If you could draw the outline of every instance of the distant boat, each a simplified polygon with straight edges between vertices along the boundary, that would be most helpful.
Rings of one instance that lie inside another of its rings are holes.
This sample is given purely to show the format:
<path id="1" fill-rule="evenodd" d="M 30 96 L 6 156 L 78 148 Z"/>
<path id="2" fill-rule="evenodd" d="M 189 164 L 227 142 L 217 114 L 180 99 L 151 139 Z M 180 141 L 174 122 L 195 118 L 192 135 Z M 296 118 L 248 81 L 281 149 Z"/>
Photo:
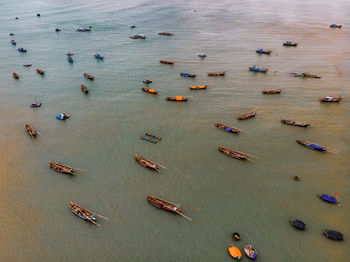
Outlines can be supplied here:
<path id="1" fill-rule="evenodd" d="M 10 43 L 15 46 L 16 46 L 16 41 L 15 40 L 11 40 Z"/>
<path id="2" fill-rule="evenodd" d="M 257 256 L 257 252 L 254 247 L 250 244 L 246 244 L 244 248 L 244 251 L 247 256 L 252 259 L 255 260 Z"/>
<path id="3" fill-rule="evenodd" d="M 28 67 L 32 66 L 32 64 L 23 64 L 24 67 Z"/>
<path id="4" fill-rule="evenodd" d="M 135 25 L 131 25 L 130 28 L 133 29 L 137 27 Z"/>
<path id="5" fill-rule="evenodd" d="M 105 58 L 99 54 L 95 54 L 94 57 L 97 59 L 103 60 Z"/>
<path id="6" fill-rule="evenodd" d="M 279 94 L 283 91 L 280 89 L 273 89 L 271 90 L 263 90 L 262 93 L 265 94 Z"/>
<path id="7" fill-rule="evenodd" d="M 69 56 L 68 55 L 67 60 L 69 63 L 73 63 L 73 60 L 71 56 Z"/>
<path id="8" fill-rule="evenodd" d="M 56 116 L 56 118 L 60 120 L 64 120 L 69 118 L 71 116 L 69 114 L 63 113 Z"/>
<path id="9" fill-rule="evenodd" d="M 204 53 L 202 53 L 198 55 L 200 58 L 205 58 L 207 55 Z"/>
<path id="10" fill-rule="evenodd" d="M 245 114 L 238 116 L 237 119 L 240 120 L 248 119 L 254 117 L 256 115 L 256 111 L 251 111 L 253 112 L 249 112 Z"/>
<path id="11" fill-rule="evenodd" d="M 326 194 L 321 194 L 323 195 L 318 195 L 319 198 L 329 203 L 334 203 L 332 204 L 338 203 L 338 202 L 337 198 Z"/>
<path id="12" fill-rule="evenodd" d="M 286 41 L 288 42 L 284 42 L 283 45 L 284 46 L 291 46 L 295 47 L 299 44 L 295 42 Z"/>
<path id="13" fill-rule="evenodd" d="M 76 29 L 76 32 L 91 32 L 91 26 L 87 27 L 89 28 L 80 28 Z"/>
<path id="14" fill-rule="evenodd" d="M 141 34 L 137 35 L 131 36 L 129 36 L 129 38 L 134 39 L 146 39 L 146 36 L 145 36 Z"/>
<path id="15" fill-rule="evenodd" d="M 43 76 L 45 73 L 46 72 L 40 69 L 36 69 L 36 72 L 41 75 Z"/>
<path id="16" fill-rule="evenodd" d="M 281 122 L 288 125 L 303 127 L 308 127 L 310 124 L 309 123 L 301 122 L 294 121 L 285 119 L 282 119 Z"/>
<path id="17" fill-rule="evenodd" d="M 216 76 L 214 77 L 221 76 L 225 76 L 226 72 L 210 72 L 209 71 L 208 76 Z"/>
<path id="18" fill-rule="evenodd" d="M 305 223 L 300 220 L 296 219 L 292 219 L 294 220 L 290 220 L 290 223 L 296 228 L 300 230 L 304 230 L 306 226 Z"/>
<path id="19" fill-rule="evenodd" d="M 35 102 L 34 102 L 29 106 L 33 108 L 40 107 L 41 107 L 41 102 L 37 102 L 35 97 Z"/>
<path id="20" fill-rule="evenodd" d="M 181 72 L 180 75 L 186 77 L 196 77 L 196 75 L 194 74 L 185 73 Z"/>
<path id="21" fill-rule="evenodd" d="M 207 85 L 200 85 L 196 86 L 191 86 L 189 87 L 191 91 L 192 90 L 203 90 L 207 88 Z"/>
<path id="22" fill-rule="evenodd" d="M 149 84 L 153 82 L 148 78 L 145 78 L 142 82 L 145 84 Z"/>
<path id="23" fill-rule="evenodd" d="M 168 64 L 172 65 L 176 62 L 175 61 L 161 60 L 160 59 L 160 63 L 164 64 Z"/>
<path id="24" fill-rule="evenodd" d="M 342 233 L 335 230 L 330 230 L 326 229 L 323 233 L 327 238 L 334 240 L 344 240 L 344 238 Z"/>
<path id="25" fill-rule="evenodd" d="M 158 34 L 158 35 L 169 36 L 173 36 L 173 34 L 168 32 L 161 32 L 159 33 Z"/>
<path id="26" fill-rule="evenodd" d="M 16 49 L 20 52 L 26 53 L 28 51 L 26 49 L 22 48 L 20 48 Z"/>
<path id="27" fill-rule="evenodd" d="M 257 52 L 255 53 L 262 54 L 271 54 L 272 51 L 270 50 L 259 49 L 255 51 Z"/>
<path id="28" fill-rule="evenodd" d="M 19 75 L 15 72 L 12 73 L 14 74 L 12 74 L 14 79 L 18 80 L 19 79 Z"/>
<path id="29" fill-rule="evenodd" d="M 297 139 L 296 142 L 308 148 L 319 151 L 327 151 L 327 148 L 326 147 L 311 143 L 312 142 L 308 142 L 300 139 Z"/>
<path id="30" fill-rule="evenodd" d="M 339 102 L 343 99 L 342 98 L 341 96 L 337 97 L 334 97 L 332 94 L 331 96 L 327 96 L 325 97 L 320 99 L 321 102 Z"/>
<path id="31" fill-rule="evenodd" d="M 56 32 L 60 32 L 62 30 L 58 28 L 55 29 Z"/>
<path id="32" fill-rule="evenodd" d="M 253 67 L 249 67 L 249 70 L 255 72 L 265 73 L 269 70 L 266 68 L 259 68 L 255 66 L 251 66 Z"/>
<path id="33" fill-rule="evenodd" d="M 333 24 L 329 26 L 331 27 L 329 28 L 342 28 L 342 25 Z"/>
<path id="34" fill-rule="evenodd" d="M 142 88 L 141 87 L 142 91 L 153 94 L 157 94 L 160 92 L 157 90 L 143 87 Z"/>
<path id="35" fill-rule="evenodd" d="M 174 96 L 176 97 L 166 97 L 166 100 L 169 101 L 175 101 L 180 102 L 187 101 L 188 99 L 188 97 L 178 96 Z"/>
<path id="36" fill-rule="evenodd" d="M 65 54 L 68 56 L 70 56 L 75 55 L 73 53 L 69 52 Z"/>
<path id="37" fill-rule="evenodd" d="M 81 84 L 81 90 L 84 94 L 88 94 L 89 92 L 89 90 L 85 85 Z"/>
<path id="38" fill-rule="evenodd" d="M 91 75 L 87 73 L 84 73 L 84 77 L 90 80 L 94 80 L 95 76 Z"/>
<path id="39" fill-rule="evenodd" d="M 41 16 L 40 13 L 37 13 L 37 17 L 40 17 Z"/>
<path id="40" fill-rule="evenodd" d="M 219 128 L 221 130 L 228 132 L 237 134 L 241 132 L 240 131 L 238 128 L 231 127 L 223 124 L 217 123 L 214 125 Z"/>
<path id="41" fill-rule="evenodd" d="M 242 255 L 241 251 L 235 246 L 234 245 L 230 245 L 228 249 L 229 253 L 234 259 L 239 260 L 241 259 Z"/>

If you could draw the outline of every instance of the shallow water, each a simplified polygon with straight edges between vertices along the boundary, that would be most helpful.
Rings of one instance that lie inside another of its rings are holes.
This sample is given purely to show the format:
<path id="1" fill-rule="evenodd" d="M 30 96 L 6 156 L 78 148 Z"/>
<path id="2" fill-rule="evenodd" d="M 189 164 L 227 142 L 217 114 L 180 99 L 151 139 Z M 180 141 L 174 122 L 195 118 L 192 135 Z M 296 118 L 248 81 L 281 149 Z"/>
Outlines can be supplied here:
<path id="1" fill-rule="evenodd" d="M 346 1 L 251 1 L 132 1 L 60 1 L 17 0 L 1 2 L 0 53 L 0 102 L 1 159 L 0 192 L 1 257 L 5 261 L 173 261 L 231 261 L 226 248 L 232 243 L 231 232 L 239 231 L 243 240 L 234 244 L 242 249 L 246 242 L 252 243 L 259 252 L 258 261 L 345 261 L 350 254 L 348 239 L 350 235 L 349 185 L 350 129 L 350 62 L 349 17 L 350 3 Z M 145 199 L 148 193 L 193 207 L 200 207 L 200 211 L 186 209 L 185 214 L 192 218 L 192 222 L 150 206 Z M 68 209 L 69 201 L 75 201 L 110 218 L 99 228 L 76 218 Z M 76 177 L 69 177 L 50 171 L 47 161 L 57 161 L 89 170 Z M 258 157 L 254 163 L 238 161 L 217 152 L 220 144 Z M 296 137 L 341 150 L 338 154 L 314 152 L 296 144 Z M 168 167 L 159 174 L 139 166 L 133 158 L 135 152 Z M 341 243 L 331 241 L 320 235 L 325 228 L 343 231 L 346 240 Z M 318 193 L 340 194 L 341 206 L 329 205 L 315 197 Z M 158 97 L 141 92 L 142 81 L 147 75 L 155 82 L 150 87 L 160 90 Z M 307 129 L 281 125 L 281 118 L 309 121 L 313 125 Z M 241 128 L 245 131 L 238 135 L 221 132 L 214 125 L 217 121 Z M 320 104 L 318 99 L 331 93 L 343 95 L 344 99 L 340 104 Z M 43 134 L 34 142 L 24 132 L 24 123 L 29 123 Z M 164 138 L 157 144 L 147 143 L 139 138 L 146 130 Z M 295 231 L 288 223 L 290 218 L 299 218 L 307 224 L 306 232 Z M 320 75 L 323 79 L 302 79 L 291 77 L 288 73 L 305 71 Z M 167 95 L 193 96 L 187 103 L 176 103 L 164 101 Z M 248 72 L 247 68 L 255 64 L 269 68 L 267 75 Z M 257 117 L 239 122 L 236 116 L 257 108 Z M 228 71 L 224 78 L 208 78 L 206 73 L 212 71 Z M 261 95 L 261 89 L 283 89 L 282 95 Z M 271 56 L 256 55 L 255 50 L 262 47 L 274 50 Z M 190 91 L 188 85 L 208 84 L 208 90 Z M 283 48 L 282 43 L 287 40 L 299 42 L 298 48 Z M 72 116 L 65 122 L 56 120 L 55 116 L 64 111 Z M 132 40 L 127 37 L 139 33 L 146 34 L 147 40 Z M 92 33 L 77 33 L 74 29 L 91 25 Z M 93 83 L 81 77 L 85 71 L 97 76 Z M 38 109 L 28 108 L 36 97 L 44 104 Z M 68 64 L 65 54 L 68 50 L 74 52 L 74 64 Z M 181 78 L 179 72 L 196 73 L 196 79 Z M 90 88 L 90 95 L 84 96 L 80 90 L 82 82 Z M 173 66 L 159 64 L 160 59 L 176 60 Z M 105 56 L 105 61 L 97 61 L 92 55 L 98 52 Z M 173 32 L 173 37 L 157 36 L 159 31 Z M 16 47 L 11 46 L 9 32 L 15 33 Z M 329 29 L 331 23 L 344 24 L 342 29 Z M 35 73 L 35 68 L 45 69 L 44 78 Z M 13 70 L 20 74 L 20 80 L 16 81 L 11 76 Z M 24 46 L 29 52 L 23 55 L 15 50 Z M 209 56 L 203 60 L 196 56 L 203 51 Z M 299 183 L 290 178 L 295 175 L 302 177 Z M 23 68 L 24 63 L 33 63 L 31 68 Z M 53 32 L 58 26 L 63 32 Z"/>

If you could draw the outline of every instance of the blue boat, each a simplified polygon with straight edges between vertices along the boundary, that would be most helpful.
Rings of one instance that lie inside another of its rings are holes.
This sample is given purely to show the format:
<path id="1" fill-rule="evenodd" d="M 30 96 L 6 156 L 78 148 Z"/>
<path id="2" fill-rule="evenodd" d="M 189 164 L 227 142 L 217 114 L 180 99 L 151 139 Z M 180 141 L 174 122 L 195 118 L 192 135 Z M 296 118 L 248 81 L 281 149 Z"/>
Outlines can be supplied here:
<path id="1" fill-rule="evenodd" d="M 257 72 L 265 73 L 269 70 L 266 68 L 259 68 L 255 66 L 251 67 L 249 67 L 249 69 L 250 71 Z"/>
<path id="2" fill-rule="evenodd" d="M 259 49 L 255 51 L 257 52 L 255 53 L 262 54 L 271 54 L 272 51 L 270 50 Z"/>
<path id="3" fill-rule="evenodd" d="M 311 143 L 312 142 L 308 142 L 300 139 L 298 139 L 295 141 L 302 145 L 308 148 L 319 151 L 325 151 L 330 150 L 326 148 L 326 147 Z"/>
<path id="4" fill-rule="evenodd" d="M 324 200 L 325 201 L 331 203 L 336 203 L 338 202 L 336 198 L 332 196 L 330 196 L 326 194 L 321 194 L 323 195 L 319 195 L 320 199 Z"/>
<path id="5" fill-rule="evenodd" d="M 60 120 L 64 120 L 69 118 L 71 116 L 69 114 L 63 113 L 56 116 L 56 118 Z"/>
<path id="6" fill-rule="evenodd" d="M 68 55 L 67 60 L 69 63 L 73 63 L 73 60 L 70 55 L 69 57 Z"/>
<path id="7" fill-rule="evenodd" d="M 341 25 L 334 24 L 330 25 L 330 28 L 340 28 L 343 26 Z"/>
<path id="8" fill-rule="evenodd" d="M 194 77 L 197 75 L 193 74 L 185 73 L 181 72 L 180 75 L 186 77 Z"/>
<path id="9" fill-rule="evenodd" d="M 28 51 L 26 49 L 22 48 L 20 48 L 16 49 L 20 52 L 26 53 Z"/>
<path id="10" fill-rule="evenodd" d="M 202 53 L 198 55 L 199 57 L 204 58 L 206 57 L 206 54 L 204 53 Z"/>
<path id="11" fill-rule="evenodd" d="M 16 41 L 15 40 L 11 40 L 10 43 L 15 46 L 16 46 Z"/>
<path id="12" fill-rule="evenodd" d="M 105 58 L 99 54 L 96 54 L 94 55 L 96 59 L 98 59 L 102 60 Z"/>

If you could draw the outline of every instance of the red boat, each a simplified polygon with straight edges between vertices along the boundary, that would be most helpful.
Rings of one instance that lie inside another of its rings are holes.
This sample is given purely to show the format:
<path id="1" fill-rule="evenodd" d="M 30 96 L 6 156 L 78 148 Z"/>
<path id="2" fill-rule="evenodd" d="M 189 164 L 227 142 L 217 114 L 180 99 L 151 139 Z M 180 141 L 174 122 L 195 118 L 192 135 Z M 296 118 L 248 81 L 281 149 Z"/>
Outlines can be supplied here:
<path id="1" fill-rule="evenodd" d="M 13 78 L 17 80 L 19 79 L 19 75 L 17 73 L 13 72 Z"/>
<path id="2" fill-rule="evenodd" d="M 94 80 L 95 76 L 91 75 L 87 73 L 84 73 L 84 77 L 90 80 Z"/>
<path id="3" fill-rule="evenodd" d="M 331 96 L 327 96 L 325 97 L 320 99 L 321 102 L 339 102 L 343 99 L 342 98 L 341 96 L 337 97 L 334 97 L 332 94 Z"/>
<path id="4" fill-rule="evenodd" d="M 36 69 L 36 72 L 41 75 L 44 75 L 46 73 L 44 71 L 40 69 Z"/>

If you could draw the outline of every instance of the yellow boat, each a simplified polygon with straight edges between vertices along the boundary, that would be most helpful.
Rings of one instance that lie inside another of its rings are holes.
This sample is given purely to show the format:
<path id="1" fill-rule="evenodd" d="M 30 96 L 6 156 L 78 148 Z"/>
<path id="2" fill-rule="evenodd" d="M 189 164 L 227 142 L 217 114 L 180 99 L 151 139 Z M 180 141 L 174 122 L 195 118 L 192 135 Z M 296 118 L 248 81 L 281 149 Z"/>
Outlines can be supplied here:
<path id="1" fill-rule="evenodd" d="M 236 259 L 239 260 L 241 259 L 242 255 L 241 251 L 235 246 L 231 245 L 228 250 L 231 256 Z"/>
<path id="2" fill-rule="evenodd" d="M 200 85 L 198 86 L 190 86 L 189 88 L 192 90 L 206 89 L 207 87 L 207 85 Z"/>

